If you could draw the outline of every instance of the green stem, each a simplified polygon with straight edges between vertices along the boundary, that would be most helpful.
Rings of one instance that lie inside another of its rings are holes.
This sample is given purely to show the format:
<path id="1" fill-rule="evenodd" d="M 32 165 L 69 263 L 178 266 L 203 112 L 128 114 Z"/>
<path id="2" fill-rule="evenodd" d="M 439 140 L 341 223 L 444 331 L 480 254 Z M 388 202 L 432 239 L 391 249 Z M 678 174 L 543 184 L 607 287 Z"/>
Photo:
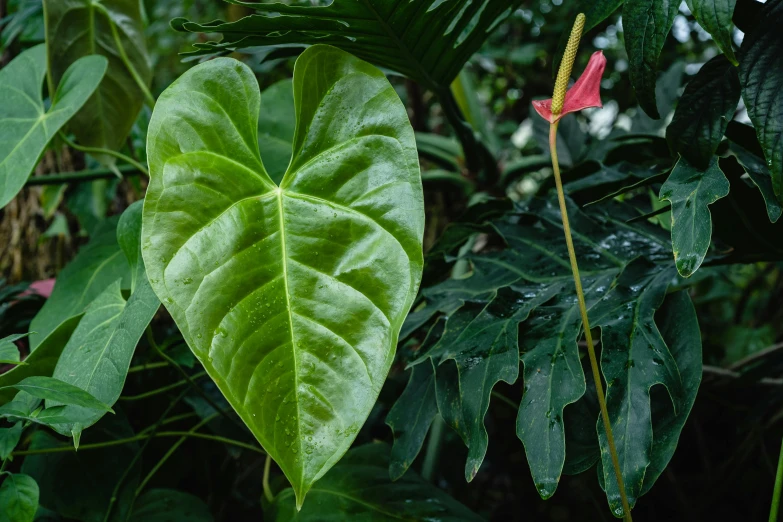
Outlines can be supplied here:
<path id="1" fill-rule="evenodd" d="M 166 361 L 158 361 L 160 362 L 149 363 L 133 366 L 129 368 L 128 373 L 134 373 L 147 370 L 169 367 L 171 365 Z"/>
<path id="2" fill-rule="evenodd" d="M 119 152 L 108 149 L 97 147 L 82 146 L 77 144 L 71 140 L 61 131 L 59 134 L 60 138 L 70 147 L 79 151 L 95 155 L 101 155 L 99 154 L 109 155 L 119 159 L 131 165 L 146 176 L 149 176 L 149 172 L 142 164 L 131 158 Z"/>
<path id="3" fill-rule="evenodd" d="M 154 108 L 156 101 L 146 84 L 141 78 L 136 69 L 130 61 L 121 40 L 119 32 L 115 23 L 107 9 L 99 3 L 96 2 L 92 4 L 98 9 L 101 10 L 109 22 L 115 44 L 120 55 L 121 60 L 141 91 L 149 108 Z"/>
<path id="4" fill-rule="evenodd" d="M 776 475 L 769 518 L 769 522 L 777 522 L 779 513 L 779 507 L 781 495 L 781 489 L 783 489 L 783 442 L 782 440 Z"/>
<path id="5" fill-rule="evenodd" d="M 274 496 L 271 491 L 269 484 L 269 479 L 271 464 L 271 456 L 267 453 L 264 468 L 262 482 L 263 492 L 265 497 L 268 502 L 272 503 L 274 500 Z"/>
<path id="6" fill-rule="evenodd" d="M 582 287 L 575 251 L 571 234 L 556 148 L 556 142 L 558 122 L 550 124 L 549 142 L 552 162 L 563 226 L 579 307 L 584 329 L 588 353 L 606 435 L 610 454 L 621 498 L 625 522 L 632 522 L 630 506 L 627 497 L 606 403 L 604 391 L 591 333 L 586 304 Z"/>
<path id="7" fill-rule="evenodd" d="M 126 401 L 134 401 L 141 400 L 164 393 L 188 384 L 193 380 L 207 375 L 203 370 L 187 380 L 184 379 L 163 387 L 152 390 L 138 395 L 128 396 L 121 396 L 119 400 Z"/>
<path id="8" fill-rule="evenodd" d="M 431 427 L 426 449 L 424 462 L 422 466 L 422 477 L 426 480 L 430 482 L 434 481 L 435 472 L 439 458 L 445 423 L 440 415 L 436 415 Z"/>
<path id="9" fill-rule="evenodd" d="M 75 172 L 66 172 L 49 175 L 37 176 L 30 177 L 25 184 L 25 186 L 54 185 L 69 183 L 76 183 L 87 182 L 99 179 L 103 179 L 116 178 L 116 172 L 108 169 L 91 169 Z M 123 165 L 116 168 L 120 173 L 126 176 L 136 176 L 140 174 L 146 174 L 135 167 L 130 165 Z"/>

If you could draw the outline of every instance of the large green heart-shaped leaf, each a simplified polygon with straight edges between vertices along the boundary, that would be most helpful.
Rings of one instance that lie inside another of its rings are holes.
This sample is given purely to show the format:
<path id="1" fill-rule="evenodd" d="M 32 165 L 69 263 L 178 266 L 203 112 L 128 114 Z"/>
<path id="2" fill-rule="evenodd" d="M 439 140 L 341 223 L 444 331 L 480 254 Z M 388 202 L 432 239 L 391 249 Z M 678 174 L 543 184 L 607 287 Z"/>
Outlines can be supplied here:
<path id="1" fill-rule="evenodd" d="M 681 157 L 666 182 L 660 188 L 660 199 L 670 201 L 672 208 L 672 246 L 678 272 L 684 277 L 689 277 L 700 267 L 707 253 L 712 238 L 712 219 L 708 206 L 729 194 L 730 184 L 718 164 L 717 158 L 713 157 L 706 169 L 702 170 L 693 166 Z"/>
<path id="2" fill-rule="evenodd" d="M 742 96 L 747 108 L 748 114 L 755 128 L 772 176 L 772 185 L 779 202 L 783 205 L 783 40 L 780 36 L 780 29 L 783 24 L 783 0 L 770 0 L 762 7 L 758 17 L 758 22 L 746 36 L 741 47 L 740 64 L 740 81 L 742 88 Z"/>
<path id="3" fill-rule="evenodd" d="M 76 115 L 68 126 L 82 145 L 116 150 L 122 147 L 144 101 L 144 92 L 139 85 L 149 86 L 152 74 L 147 55 L 141 11 L 141 2 L 137 0 L 44 0 L 50 85 L 59 85 L 67 67 L 82 56 L 101 55 L 108 59 L 108 69 L 96 92 Z M 113 157 L 100 155 L 98 159 L 107 164 L 113 164 Z"/>
<path id="4" fill-rule="evenodd" d="M 318 45 L 307 49 L 296 62 L 293 84 L 297 123 L 291 163 L 279 187 L 267 175 L 257 148 L 257 124 L 260 100 L 257 82 L 248 68 L 236 60 L 220 58 L 192 68 L 161 94 L 147 134 L 151 178 L 143 214 L 142 252 L 152 286 L 177 323 L 189 345 L 234 408 L 289 478 L 301 503 L 310 486 L 344 455 L 373 406 L 391 364 L 400 328 L 416 294 L 422 271 L 423 200 L 414 136 L 403 105 L 380 70 L 335 48 Z"/>
<path id="5" fill-rule="evenodd" d="M 44 45 L 39 45 L 22 53 L 0 71 L 0 171 L 0 208 L 6 205 L 22 188 L 38 162 L 47 145 L 65 123 L 69 121 L 84 104 L 97 87 L 106 70 L 106 59 L 101 57 L 86 57 L 73 63 L 67 70 L 63 67 L 62 78 L 53 98 L 49 110 L 45 109 L 42 93 L 42 84 L 46 69 L 46 50 Z"/>
<path id="6" fill-rule="evenodd" d="M 629 75 L 640 105 L 646 114 L 655 119 L 660 118 L 656 102 L 656 83 L 659 57 L 666 38 L 669 33 L 681 2 L 673 0 L 626 0 L 623 7 L 622 16 L 625 44 L 629 60 Z"/>

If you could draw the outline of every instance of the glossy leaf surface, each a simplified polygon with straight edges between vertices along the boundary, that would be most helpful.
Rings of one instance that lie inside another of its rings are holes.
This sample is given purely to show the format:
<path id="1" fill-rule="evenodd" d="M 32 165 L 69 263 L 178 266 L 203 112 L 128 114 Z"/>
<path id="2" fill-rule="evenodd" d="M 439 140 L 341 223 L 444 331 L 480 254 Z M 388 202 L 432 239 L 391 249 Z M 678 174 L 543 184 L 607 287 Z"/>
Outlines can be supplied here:
<path id="1" fill-rule="evenodd" d="M 311 491 L 312 498 L 297 514 L 294 491 L 290 488 L 279 493 L 270 509 L 270 519 L 279 522 L 293 521 L 308 522 L 335 522 L 349 520 L 380 522 L 403 520 L 417 521 L 438 520 L 444 522 L 469 522 L 483 520 L 452 498 L 411 471 L 396 482 L 391 482 L 388 475 L 389 449 L 386 444 L 374 443 L 352 449 Z"/>
<path id="2" fill-rule="evenodd" d="M 84 56 L 101 55 L 109 61 L 106 75 L 95 93 L 67 126 L 81 145 L 111 149 L 121 149 L 145 99 L 136 79 L 149 86 L 151 75 L 145 44 L 140 0 L 44 0 L 47 33 L 46 40 L 48 48 L 49 78 L 53 85 L 61 84 L 65 69 L 72 63 Z M 101 155 L 100 160 L 105 163 L 113 164 L 115 158 Z M 119 47 L 115 38 L 115 33 L 120 42 Z"/>
<path id="3" fill-rule="evenodd" d="M 779 202 L 783 205 L 783 40 L 780 36 L 780 29 L 783 25 L 783 0 L 769 0 L 758 14 L 758 22 L 745 37 L 741 49 L 739 73 L 743 99 L 747 108 L 748 114 L 755 128 L 772 176 L 772 185 Z"/>
<path id="4" fill-rule="evenodd" d="M 177 18 L 171 22 L 176 29 L 193 32 L 222 33 L 222 41 L 194 44 L 194 54 L 210 54 L 247 47 L 293 44 L 329 44 L 347 51 L 365 60 L 405 75 L 433 89 L 446 89 L 457 75 L 466 61 L 478 50 L 491 31 L 511 14 L 520 1 L 482 0 L 474 2 L 427 0 L 408 2 L 361 0 L 336 0 L 327 6 L 311 7 L 231 1 L 253 9 L 257 13 L 233 22 L 217 21 L 201 24 Z"/>
<path id="5" fill-rule="evenodd" d="M 705 170 L 701 170 L 691 165 L 683 157 L 678 161 L 669 177 L 660 189 L 660 199 L 670 201 L 672 205 L 672 246 L 677 269 L 682 277 L 689 277 L 697 270 L 704 260 L 711 241 L 712 231 L 712 220 L 708 206 L 728 194 L 730 186 L 728 180 L 719 167 L 717 158 L 713 157 Z"/>
<path id="6" fill-rule="evenodd" d="M 127 301 L 123 298 L 119 278 L 90 303 L 82 319 L 63 350 L 53 374 L 58 379 L 84 390 L 108 406 L 114 405 L 121 393 L 136 346 L 159 306 L 159 302 L 147 279 L 140 253 L 142 202 L 136 202 L 124 212 L 118 224 L 118 238 L 130 265 L 134 267 L 132 292 Z M 55 428 L 62 435 L 73 435 L 77 442 L 82 430 L 92 425 L 105 414 L 94 409 L 73 405 L 65 408 L 62 414 L 70 421 Z M 47 400 L 47 407 L 58 406 L 59 402 L 55 400 Z"/>
<path id="7" fill-rule="evenodd" d="M 703 65 L 697 74 L 690 80 L 678 102 L 673 119 L 666 131 L 667 137 L 674 151 L 686 158 L 690 164 L 702 169 L 706 168 L 722 139 L 728 124 L 732 120 L 740 98 L 740 87 L 736 69 L 723 55 L 718 55 Z"/>
<path id="8" fill-rule="evenodd" d="M 709 33 L 728 61 L 736 66 L 737 62 L 733 49 L 732 42 L 732 31 L 733 27 L 732 18 L 737 0 L 685 0 L 691 12 L 703 29 Z"/>
<path id="9" fill-rule="evenodd" d="M 0 208 L 6 205 L 22 188 L 38 162 L 48 143 L 85 103 L 98 85 L 106 70 L 106 60 L 101 57 L 86 57 L 73 63 L 72 67 L 62 69 L 62 77 L 48 110 L 44 107 L 43 92 L 43 81 L 46 70 L 46 49 L 42 44 L 22 53 L 0 71 L 0 163 Z"/>
<path id="10" fill-rule="evenodd" d="M 39 492 L 38 486 L 34 479 L 28 475 L 22 474 L 8 473 L 0 476 L 4 478 L 0 487 L 0 521 L 5 522 L 31 522 L 34 520 L 36 511 L 38 506 Z"/>
<path id="11" fill-rule="evenodd" d="M 112 283 L 120 278 L 129 283 L 130 279 L 128 264 L 117 242 L 117 218 L 105 220 L 95 231 L 89 243 L 80 249 L 79 253 L 58 275 L 53 292 L 31 323 L 30 343 L 34 352 L 44 339 L 61 324 L 70 318 L 83 313 L 88 305 Z"/>
<path id="12" fill-rule="evenodd" d="M 310 486 L 336 462 L 349 447 L 375 401 L 391 364 L 400 328 L 417 291 L 422 268 L 423 203 L 414 138 L 405 109 L 383 74 L 371 65 L 329 46 L 312 46 L 297 59 L 293 82 L 297 124 L 291 164 L 278 188 L 267 175 L 257 148 L 258 86 L 249 68 L 232 59 L 217 59 L 192 68 L 163 93 L 152 116 L 148 142 L 151 180 L 144 207 L 142 250 L 152 286 L 177 323 L 182 334 L 225 396 L 291 481 L 300 503 Z"/>
<path id="13" fill-rule="evenodd" d="M 623 6 L 622 16 L 625 45 L 629 59 L 629 75 L 640 105 L 648 116 L 655 119 L 660 117 L 656 103 L 656 95 L 655 91 L 658 67 L 658 60 L 666 38 L 669 33 L 681 2 L 674 0 L 626 0 Z"/>

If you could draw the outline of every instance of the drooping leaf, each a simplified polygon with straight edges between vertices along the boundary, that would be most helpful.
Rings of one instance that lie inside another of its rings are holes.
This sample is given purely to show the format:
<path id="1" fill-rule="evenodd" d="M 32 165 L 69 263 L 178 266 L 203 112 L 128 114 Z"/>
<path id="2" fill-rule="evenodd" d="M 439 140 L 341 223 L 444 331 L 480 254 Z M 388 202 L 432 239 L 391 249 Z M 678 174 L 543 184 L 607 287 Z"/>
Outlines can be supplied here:
<path id="1" fill-rule="evenodd" d="M 466 62 L 479 48 L 492 30 L 510 15 L 520 2 L 516 0 L 483 0 L 472 2 L 433 0 L 406 2 L 359 0 L 336 0 L 326 7 L 290 6 L 278 3 L 264 4 L 231 0 L 258 12 L 234 22 L 217 21 L 201 24 L 181 19 L 172 20 L 172 26 L 177 30 L 193 32 L 222 33 L 223 39 L 219 42 L 194 43 L 195 51 L 191 54 L 212 54 L 248 47 L 296 44 L 329 44 L 349 52 L 362 59 L 402 74 L 436 90 L 447 88 Z"/>
<path id="2" fill-rule="evenodd" d="M 62 404 L 78 406 L 95 410 L 113 412 L 111 408 L 97 399 L 89 393 L 77 387 L 59 380 L 55 378 L 42 376 L 30 376 L 11 386 L 20 391 L 24 391 L 33 396 L 38 398 L 57 402 Z"/>
<path id="3" fill-rule="evenodd" d="M 347 520 L 360 520 L 383 522 L 401 520 L 421 521 L 434 520 L 445 522 L 461 522 L 478 521 L 482 519 L 458 502 L 411 471 L 395 482 L 391 482 L 388 475 L 389 447 L 381 443 L 372 443 L 353 449 L 319 481 L 318 487 L 312 489 L 310 495 L 312 499 L 297 513 L 294 492 L 290 487 L 278 494 L 269 511 L 270 519 L 276 522 L 296 521 L 341 522 Z"/>
<path id="4" fill-rule="evenodd" d="M 64 66 L 61 79 L 48 110 L 44 106 L 42 87 L 47 62 L 45 45 L 39 45 L 22 53 L 0 71 L 0 99 L 4 100 L 0 106 L 0 208 L 4 207 L 22 188 L 38 162 L 48 143 L 85 103 L 98 85 L 106 70 L 106 59 L 101 57 L 87 57 Z"/>
<path id="5" fill-rule="evenodd" d="M 0 487 L 0 521 L 5 522 L 33 522 L 38 505 L 39 495 L 39 489 L 35 480 L 31 477 L 24 474 L 7 473 L 5 474 L 0 474 L 0 479 L 4 478 Z"/>
<path id="6" fill-rule="evenodd" d="M 22 464 L 22 472 L 32 476 L 40 486 L 40 504 L 68 519 L 74 519 L 86 522 L 103 522 L 115 487 L 139 449 L 139 444 L 134 442 L 74 452 L 70 443 L 62 441 L 45 430 L 38 430 L 32 436 L 29 449 L 67 448 L 72 451 L 27 455 Z M 120 411 L 115 415 L 105 416 L 100 422 L 84 433 L 82 443 L 87 444 L 109 442 L 133 437 L 134 433 L 124 415 Z M 134 465 L 118 493 L 111 520 L 124 520 L 140 478 L 141 466 Z"/>
<path id="7" fill-rule="evenodd" d="M 739 73 L 743 99 L 763 150 L 772 178 L 772 185 L 779 202 L 783 205 L 783 41 L 780 37 L 780 29 L 783 24 L 783 0 L 770 0 L 762 7 L 758 17 L 758 22 L 745 37 L 741 48 Z"/>
<path id="8" fill-rule="evenodd" d="M 706 255 L 711 241 L 712 231 L 712 220 L 708 206 L 729 193 L 729 182 L 719 167 L 717 158 L 713 157 L 706 169 L 701 170 L 691 165 L 684 157 L 678 161 L 669 177 L 660 189 L 660 199 L 670 201 L 672 208 L 672 247 L 678 272 L 684 277 L 689 277 L 700 267 Z"/>
<path id="9" fill-rule="evenodd" d="M 297 59 L 293 80 L 297 122 L 292 161 L 279 187 L 269 179 L 257 150 L 258 86 L 249 68 L 232 59 L 211 60 L 188 71 L 163 93 L 151 119 L 148 143 L 151 177 L 144 208 L 142 250 L 152 286 L 177 323 L 186 341 L 239 415 L 289 478 L 301 503 L 307 491 L 347 450 L 375 401 L 392 360 L 399 330 L 416 294 L 422 268 L 423 203 L 414 138 L 405 109 L 382 73 L 368 64 L 329 46 L 312 46 Z"/>
<path id="10" fill-rule="evenodd" d="M 138 82 L 150 87 L 151 71 L 145 45 L 140 0 L 44 0 L 47 34 L 46 40 L 48 48 L 49 79 L 52 85 L 61 84 L 64 72 L 70 64 L 85 56 L 100 55 L 108 59 L 108 69 L 96 92 L 70 122 L 68 127 L 81 145 L 117 150 L 123 145 L 144 101 L 144 96 Z M 114 157 L 101 155 L 97 158 L 104 163 L 113 165 Z"/>
<path id="11" fill-rule="evenodd" d="M 740 87 L 736 68 L 722 55 L 718 55 L 703 65 L 697 74 L 691 79 L 678 103 L 673 119 L 666 131 L 667 138 L 675 152 L 687 159 L 690 164 L 702 169 L 707 167 L 725 132 L 728 124 L 733 118 L 740 96 Z"/>
<path id="12" fill-rule="evenodd" d="M 279 184 L 283 177 L 290 161 L 296 124 L 292 81 L 287 79 L 276 83 L 269 87 L 261 93 L 261 110 L 259 114 L 258 133 L 258 142 L 265 169 L 274 183 Z"/>
<path id="13" fill-rule="evenodd" d="M 207 505 L 198 497 L 181 491 L 166 489 L 151 489 L 142 494 L 134 504 L 132 513 L 130 517 L 130 522 L 212 522 L 213 518 Z"/>
<path id="14" fill-rule="evenodd" d="M 629 75 L 640 105 L 648 116 L 656 120 L 660 117 L 656 103 L 655 91 L 659 57 L 666 38 L 673 24 L 680 2 L 673 0 L 625 0 L 622 13 L 623 29 L 626 49 L 629 61 Z"/>
<path id="15" fill-rule="evenodd" d="M 0 428 L 0 460 L 5 460 L 14 450 L 20 439 L 24 429 L 22 422 L 16 422 L 14 425 L 8 428 Z"/>
<path id="16" fill-rule="evenodd" d="M 59 274 L 52 294 L 30 324 L 30 341 L 33 354 L 42 341 L 63 322 L 74 316 L 82 314 L 88 305 L 110 284 L 120 278 L 129 282 L 130 278 L 128 263 L 124 257 L 118 244 L 116 231 L 117 219 L 113 218 L 102 223 L 94 232 L 90 242 L 81 249 L 78 254 Z"/>
<path id="17" fill-rule="evenodd" d="M 81 321 L 65 347 L 54 370 L 53 377 L 82 389 L 109 406 L 114 405 L 122 391 L 136 346 L 160 304 L 148 281 L 140 251 L 142 204 L 141 200 L 130 206 L 122 215 L 117 227 L 118 240 L 133 271 L 132 293 L 127 301 L 122 297 L 119 279 L 108 286 L 88 307 Z M 76 442 L 82 430 L 92 425 L 102 417 L 104 412 L 71 404 L 62 413 L 70 422 L 55 427 L 56 431 L 64 435 L 73 435 Z M 57 400 L 47 400 L 47 408 L 61 404 Z"/>
<path id="18" fill-rule="evenodd" d="M 757 156 L 736 143 L 732 143 L 731 148 L 732 152 L 736 155 L 737 159 L 753 182 L 759 189 L 765 202 L 768 215 L 771 222 L 775 224 L 783 212 L 783 207 L 775 195 L 773 188 L 771 175 L 769 170 L 763 159 Z"/>
<path id="19" fill-rule="evenodd" d="M 718 48 L 722 51 L 726 58 L 735 67 L 738 63 L 733 50 L 732 41 L 732 30 L 733 26 L 732 19 L 734 12 L 736 0 L 686 0 L 689 9 L 703 29 L 710 33 Z"/>

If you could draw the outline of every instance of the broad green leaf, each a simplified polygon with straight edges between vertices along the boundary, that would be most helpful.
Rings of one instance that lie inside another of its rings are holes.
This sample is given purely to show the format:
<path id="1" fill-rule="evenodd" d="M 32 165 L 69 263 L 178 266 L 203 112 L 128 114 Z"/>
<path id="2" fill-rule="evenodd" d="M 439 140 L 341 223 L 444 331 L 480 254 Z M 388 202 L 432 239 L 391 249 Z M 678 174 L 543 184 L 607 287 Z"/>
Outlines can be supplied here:
<path id="1" fill-rule="evenodd" d="M 0 475 L 0 479 L 4 480 L 0 486 L 0 522 L 33 522 L 38 505 L 39 495 L 39 489 L 35 480 L 30 476 L 23 474 L 6 473 Z"/>
<path id="2" fill-rule="evenodd" d="M 53 371 L 61 353 L 72 333 L 81 319 L 81 314 L 67 319 L 45 338 L 37 348 L 26 357 L 24 365 L 19 365 L 0 375 L 0 404 L 10 401 L 15 393 L 11 386 L 30 376 L 50 376 Z"/>
<path id="3" fill-rule="evenodd" d="M 260 101 L 257 82 L 248 68 L 234 59 L 216 59 L 190 69 L 161 95 L 150 123 L 148 148 L 151 176 L 143 214 L 142 251 L 152 287 L 175 320 L 186 341 L 236 411 L 292 482 L 300 503 L 313 483 L 345 453 L 373 406 L 392 361 L 400 328 L 416 294 L 422 269 L 423 201 L 414 138 L 405 109 L 381 71 L 335 48 L 312 46 L 297 59 L 293 83 L 297 122 L 291 163 L 279 187 L 268 177 L 257 148 L 257 124 Z"/>
<path id="4" fill-rule="evenodd" d="M 113 283 L 89 305 L 81 321 L 65 347 L 54 371 L 53 377 L 80 388 L 110 406 L 115 404 L 123 389 L 132 358 L 139 340 L 158 309 L 160 304 L 147 279 L 140 251 L 142 204 L 141 200 L 130 206 L 122 215 L 117 227 L 118 240 L 133 270 L 133 290 L 127 301 L 123 298 L 119 279 Z M 67 406 L 62 414 L 70 421 L 55 428 L 62 435 L 71 435 L 77 441 L 82 430 L 92 425 L 102 417 L 105 412 L 75 405 Z M 61 404 L 57 400 L 47 400 L 47 408 Z"/>
<path id="5" fill-rule="evenodd" d="M 118 244 L 116 231 L 117 219 L 113 218 L 104 222 L 95 230 L 90 242 L 80 250 L 78 254 L 59 274 L 52 294 L 30 324 L 30 336 L 31 348 L 35 351 L 44 339 L 62 323 L 72 317 L 82 314 L 89 304 L 110 284 L 120 278 L 130 281 L 128 263 L 124 257 Z"/>
<path id="6" fill-rule="evenodd" d="M 678 272 L 684 277 L 689 277 L 701 266 L 710 244 L 712 232 L 712 219 L 708 206 L 729 193 L 729 182 L 719 167 L 717 158 L 713 157 L 705 171 L 692 166 L 685 158 L 680 158 L 671 174 L 660 190 L 660 199 L 669 201 L 672 206 L 672 247 Z"/>
<path id="7" fill-rule="evenodd" d="M 436 400 L 434 367 L 430 363 L 413 366 L 407 386 L 387 416 L 386 421 L 394 433 L 394 443 L 391 451 L 390 460 L 389 475 L 392 480 L 396 480 L 403 476 L 418 455 L 431 424 L 438 412 Z"/>
<path id="8" fill-rule="evenodd" d="M 783 212 L 783 207 L 774 194 L 770 172 L 763 159 L 758 157 L 754 154 L 735 143 L 731 143 L 731 151 L 736 155 L 737 159 L 753 182 L 759 189 L 765 202 L 768 215 L 771 222 L 775 224 Z"/>
<path id="9" fill-rule="evenodd" d="M 0 339 L 0 364 L 20 364 L 20 355 L 19 350 L 15 343 L 15 341 L 25 337 L 30 334 L 14 334 Z"/>
<path id="10" fill-rule="evenodd" d="M 46 508 L 55 511 L 65 518 L 88 522 L 103 522 L 106 511 L 116 485 L 128 468 L 139 449 L 137 442 L 79 451 L 74 451 L 69 442 L 64 442 L 45 430 L 37 430 L 32 436 L 29 449 L 67 448 L 72 451 L 31 455 L 26 456 L 22 464 L 22 472 L 32 476 L 40 486 L 40 504 Z M 114 441 L 134 437 L 133 431 L 122 413 L 118 411 L 117 415 L 108 415 L 92 428 L 84 433 L 82 443 L 89 444 Z M 139 483 L 141 465 L 134 465 L 119 491 L 111 521 L 125 521 L 135 490 Z"/>
<path id="11" fill-rule="evenodd" d="M 772 185 L 779 202 L 783 205 L 783 116 L 783 40 L 780 36 L 780 29 L 783 25 L 783 2 L 771 0 L 764 5 L 758 17 L 758 22 L 750 32 L 746 34 L 741 48 L 739 73 L 743 99 L 747 108 L 748 115 L 755 128 L 772 176 Z"/>
<path id="12" fill-rule="evenodd" d="M 270 520 L 277 522 L 297 521 L 302 522 L 340 522 L 351 520 L 382 522 L 402 520 L 418 521 L 465 522 L 483 520 L 460 503 L 411 471 L 395 482 L 391 482 L 388 475 L 389 459 L 389 447 L 381 443 L 372 443 L 353 449 L 319 481 L 318 486 L 312 489 L 310 495 L 313 499 L 302 507 L 301 511 L 297 512 L 294 492 L 290 487 L 278 494 L 269 510 Z"/>
<path id="13" fill-rule="evenodd" d="M 732 18 L 735 8 L 736 0 L 686 0 L 689 9 L 698 22 L 712 37 L 716 44 L 731 64 L 736 66 L 738 63 L 733 50 L 732 41 L 732 31 L 733 27 Z"/>
<path id="14" fill-rule="evenodd" d="M 740 98 L 740 88 L 736 68 L 722 55 L 718 55 L 703 65 L 697 74 L 691 79 L 678 103 L 673 119 L 665 132 L 673 150 L 688 160 L 690 164 L 702 169 L 707 168 L 726 130 L 728 122 L 732 120 Z"/>
<path id="15" fill-rule="evenodd" d="M 132 514 L 129 518 L 130 522 L 212 522 L 213 518 L 206 503 L 196 496 L 181 491 L 166 489 L 151 489 L 142 494 L 134 504 Z"/>
<path id="16" fill-rule="evenodd" d="M 659 57 L 666 38 L 669 33 L 681 2 L 674 0 L 625 0 L 622 13 L 623 29 L 626 50 L 628 55 L 630 80 L 640 105 L 648 116 L 656 120 L 660 117 L 656 103 L 655 91 Z"/>
<path id="17" fill-rule="evenodd" d="M 65 69 L 81 57 L 95 55 L 101 55 L 108 59 L 108 69 L 96 92 L 70 122 L 68 127 L 81 145 L 117 150 L 122 147 L 145 99 L 138 81 L 149 87 L 152 75 L 146 50 L 141 11 L 141 2 L 137 0 L 44 0 L 48 47 L 49 81 L 54 85 L 61 83 Z M 114 159 L 110 156 L 99 156 L 99 161 L 113 165 Z"/>
<path id="18" fill-rule="evenodd" d="M 264 166 L 272 181 L 279 184 L 283 177 L 290 161 L 296 124 L 292 80 L 287 79 L 276 83 L 264 90 L 261 95 L 262 108 L 259 114 L 258 135 L 259 147 Z"/>
<path id="19" fill-rule="evenodd" d="M 409 77 L 434 90 L 447 89 L 467 61 L 481 46 L 493 29 L 509 16 L 520 2 L 516 0 L 483 0 L 472 2 L 425 0 L 414 2 L 397 2 L 390 0 L 334 0 L 330 5 L 321 7 L 291 6 L 279 3 L 265 4 L 234 0 L 230 2 L 252 8 L 256 13 L 234 22 L 217 21 L 201 24 L 181 19 L 172 20 L 172 26 L 177 30 L 193 32 L 222 33 L 222 41 L 196 43 L 194 54 L 213 54 L 241 48 L 295 44 L 328 44 L 349 52 L 360 58 Z"/>
<path id="20" fill-rule="evenodd" d="M 64 404 L 105 411 L 114 412 L 111 408 L 97 399 L 89 393 L 77 387 L 59 380 L 55 378 L 42 376 L 30 376 L 11 386 L 20 391 L 24 391 L 33 396 L 42 399 L 53 401 Z"/>
<path id="21" fill-rule="evenodd" d="M 15 448 L 20 439 L 24 429 L 22 422 L 16 422 L 12 427 L 6 428 L 0 428 L 0 460 L 6 460 Z"/>
<path id="22" fill-rule="evenodd" d="M 4 100 L 0 106 L 0 208 L 4 207 L 22 188 L 38 162 L 47 145 L 63 125 L 71 119 L 95 90 L 106 70 L 106 59 L 101 57 L 88 57 L 68 64 L 61 73 L 61 79 L 47 111 L 41 92 L 47 61 L 45 45 L 39 45 L 22 53 L 0 71 L 0 99 Z"/>

